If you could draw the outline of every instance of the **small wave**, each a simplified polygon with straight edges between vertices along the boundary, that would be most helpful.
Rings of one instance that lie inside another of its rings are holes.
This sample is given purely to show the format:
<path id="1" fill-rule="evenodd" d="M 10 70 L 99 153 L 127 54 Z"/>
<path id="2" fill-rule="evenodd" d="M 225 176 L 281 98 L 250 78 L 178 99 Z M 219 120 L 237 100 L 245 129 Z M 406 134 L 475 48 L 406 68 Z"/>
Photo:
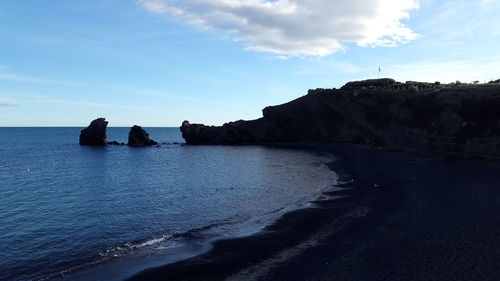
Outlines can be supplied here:
<path id="1" fill-rule="evenodd" d="M 128 242 L 115 247 L 109 248 L 103 251 L 99 252 L 98 256 L 89 261 L 63 270 L 56 273 L 51 274 L 45 277 L 37 280 L 40 281 L 44 281 L 51 280 L 55 278 L 58 278 L 76 271 L 91 267 L 111 260 L 122 256 L 135 250 L 150 246 L 170 240 L 178 236 L 179 235 L 163 235 L 159 237 L 148 240 L 139 242 Z"/>
<path id="2" fill-rule="evenodd" d="M 224 220 L 219 220 L 207 225 L 200 227 L 191 229 L 182 234 L 182 236 L 191 237 L 195 237 L 198 235 L 202 235 L 202 233 L 208 230 L 219 227 L 229 225 L 234 225 L 246 220 L 247 219 L 241 219 L 236 217 L 232 217 Z"/>
<path id="3" fill-rule="evenodd" d="M 341 179 L 336 179 L 333 181 L 333 185 L 335 186 L 349 184 L 354 184 L 355 180 L 352 178 L 343 178 Z"/>
<path id="4" fill-rule="evenodd" d="M 136 249 L 142 248 L 170 240 L 171 239 L 176 237 L 176 235 L 161 235 L 163 236 L 140 242 L 136 243 L 130 242 L 125 243 L 115 247 L 109 248 L 104 251 L 99 252 L 100 257 L 118 257 L 128 253 Z"/>

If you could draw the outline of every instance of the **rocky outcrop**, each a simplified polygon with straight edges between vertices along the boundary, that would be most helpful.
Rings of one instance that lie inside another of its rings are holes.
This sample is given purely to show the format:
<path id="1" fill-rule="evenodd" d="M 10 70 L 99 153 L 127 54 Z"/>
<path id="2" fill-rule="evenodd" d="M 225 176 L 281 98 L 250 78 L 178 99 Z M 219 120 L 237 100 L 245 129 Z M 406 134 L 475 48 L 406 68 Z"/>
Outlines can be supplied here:
<path id="1" fill-rule="evenodd" d="M 108 123 L 104 118 L 99 118 L 92 121 L 89 126 L 81 131 L 79 141 L 80 145 L 99 146 L 103 146 L 107 144 L 106 137 L 106 131 Z"/>
<path id="2" fill-rule="evenodd" d="M 241 144 L 287 142 L 323 142 L 350 143 L 384 147 L 391 150 L 447 155 L 448 157 L 469 158 L 500 159 L 500 85 L 472 85 L 423 87 L 418 91 L 413 88 L 400 88 L 396 91 L 394 87 L 399 82 L 385 81 L 365 81 L 350 83 L 340 89 L 324 89 L 310 90 L 307 95 L 282 105 L 267 107 L 263 110 L 263 117 L 252 121 L 239 121 L 228 123 L 218 127 L 183 122 L 180 130 L 187 144 Z"/>
<path id="3" fill-rule="evenodd" d="M 149 134 L 140 126 L 134 125 L 129 132 L 128 141 L 127 145 L 137 147 L 149 146 L 158 144 L 157 142 L 149 138 Z"/>
<path id="4" fill-rule="evenodd" d="M 259 128 L 259 121 L 247 121 L 239 120 L 239 121 L 227 123 L 220 127 L 212 126 L 206 126 L 202 124 L 191 124 L 187 121 L 183 121 L 181 128 L 182 135 L 186 142 L 190 144 L 237 144 L 258 142 L 259 131 L 264 133 L 263 128 Z"/>
<path id="5" fill-rule="evenodd" d="M 125 143 L 121 142 L 114 141 L 110 141 L 106 143 L 109 145 L 125 145 Z"/>
<path id="6" fill-rule="evenodd" d="M 381 87 L 396 84 L 396 80 L 389 78 L 382 78 L 380 79 L 373 79 L 358 81 L 352 81 L 345 84 L 342 88 L 343 89 L 355 88 L 368 87 Z"/>

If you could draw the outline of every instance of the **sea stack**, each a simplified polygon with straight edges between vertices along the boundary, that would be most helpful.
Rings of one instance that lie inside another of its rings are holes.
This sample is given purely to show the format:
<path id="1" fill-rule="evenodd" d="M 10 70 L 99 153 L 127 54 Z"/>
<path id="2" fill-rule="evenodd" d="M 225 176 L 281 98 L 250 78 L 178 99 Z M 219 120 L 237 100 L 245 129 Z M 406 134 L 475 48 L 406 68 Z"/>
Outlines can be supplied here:
<path id="1" fill-rule="evenodd" d="M 141 147 L 155 145 L 159 144 L 155 141 L 149 138 L 149 135 L 141 126 L 135 125 L 131 128 L 128 138 L 128 143 L 127 145 L 135 147 Z"/>
<path id="2" fill-rule="evenodd" d="M 107 144 L 106 137 L 107 137 L 106 132 L 107 127 L 108 123 L 104 118 L 98 118 L 93 120 L 88 127 L 82 130 L 80 136 L 79 141 L 80 145 L 97 146 L 103 146 Z"/>

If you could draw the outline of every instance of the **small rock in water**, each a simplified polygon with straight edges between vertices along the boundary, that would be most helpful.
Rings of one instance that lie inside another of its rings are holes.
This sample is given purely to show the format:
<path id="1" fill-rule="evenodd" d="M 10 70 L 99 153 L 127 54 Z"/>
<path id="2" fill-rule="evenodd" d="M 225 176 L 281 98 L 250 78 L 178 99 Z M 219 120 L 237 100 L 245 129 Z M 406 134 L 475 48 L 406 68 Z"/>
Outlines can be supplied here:
<path id="1" fill-rule="evenodd" d="M 106 131 L 108 123 L 104 118 L 98 118 L 93 120 L 88 127 L 82 130 L 80 136 L 79 141 L 80 145 L 103 146 L 107 144 L 106 137 Z"/>
<path id="2" fill-rule="evenodd" d="M 122 143 L 115 141 L 111 141 L 106 143 L 109 145 L 124 145 L 124 143 Z"/>
<path id="3" fill-rule="evenodd" d="M 149 138 L 149 134 L 140 126 L 134 125 L 129 132 L 128 143 L 129 146 L 140 147 L 149 146 L 158 144 L 157 142 Z"/>

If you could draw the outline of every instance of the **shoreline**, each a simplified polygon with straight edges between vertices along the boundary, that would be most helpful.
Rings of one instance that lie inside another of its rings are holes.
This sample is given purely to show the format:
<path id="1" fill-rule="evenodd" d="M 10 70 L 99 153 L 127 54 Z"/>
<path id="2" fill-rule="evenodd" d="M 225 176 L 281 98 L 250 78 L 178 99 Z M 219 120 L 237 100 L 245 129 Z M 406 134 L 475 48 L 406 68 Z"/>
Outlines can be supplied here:
<path id="1" fill-rule="evenodd" d="M 153 236 L 158 238 L 151 238 L 124 243 L 112 247 L 101 253 L 108 253 L 109 259 L 82 265 L 66 271 L 64 273 L 58 272 L 46 279 L 67 280 L 123 280 L 131 277 L 144 270 L 150 268 L 174 263 L 198 256 L 210 251 L 215 241 L 245 237 L 253 235 L 280 218 L 283 214 L 312 206 L 312 201 L 322 196 L 323 192 L 331 190 L 330 186 L 336 175 L 327 165 L 334 160 L 333 155 L 322 153 L 318 155 L 311 155 L 316 160 L 309 165 L 320 175 L 325 176 L 322 180 L 314 178 L 316 184 L 312 185 L 314 191 L 301 199 L 290 203 L 275 210 L 261 214 L 248 220 L 223 223 L 217 223 L 170 234 Z M 151 241 L 161 239 L 166 237 L 165 241 L 173 241 L 163 246 L 165 250 L 161 254 L 155 253 L 149 248 L 136 247 L 138 245 L 147 244 Z M 282 147 L 282 150 L 290 151 L 293 155 L 297 152 L 307 155 L 311 154 L 305 151 L 301 152 L 290 148 Z M 111 257 L 117 248 L 124 253 L 115 258 Z M 307 190 L 310 188 L 303 186 Z"/>
<path id="2" fill-rule="evenodd" d="M 346 197 L 316 202 L 316 207 L 297 210 L 285 214 L 273 224 L 248 237 L 217 241 L 209 252 L 186 260 L 146 270 L 128 279 L 132 281 L 139 280 L 328 280 L 335 278 L 341 280 L 447 280 L 445 276 L 453 276 L 453 280 L 481 280 L 500 277 L 500 272 L 492 267 L 500 249 L 500 244 L 474 246 L 468 239 L 470 235 L 496 243 L 500 234 L 500 228 L 493 228 L 497 217 L 500 222 L 500 214 L 493 214 L 491 220 L 484 217 L 495 210 L 500 194 L 494 187 L 500 186 L 500 164 L 490 162 L 458 161 L 451 162 L 353 145 L 331 144 L 293 144 L 272 146 L 320 152 L 332 153 L 337 160 L 329 165 L 343 180 L 355 179 L 353 183 L 341 185 L 339 189 L 326 195 Z M 492 270 L 470 271 L 475 266 L 486 265 Z M 455 244 L 463 240 L 468 241 L 469 248 L 463 249 Z M 478 232 L 472 225 L 480 224 L 482 232 Z M 483 257 L 482 263 L 474 262 L 474 257 Z M 450 259 L 439 257 L 444 253 L 450 255 Z M 448 243 L 445 238 L 451 234 L 453 239 Z M 468 205 L 474 206 L 474 212 L 469 212 Z M 454 212 L 468 216 L 454 217 Z M 470 256 L 470 260 L 457 257 Z M 479 190 L 470 189 L 476 184 Z"/>
<path id="3" fill-rule="evenodd" d="M 368 203 L 378 201 L 373 196 L 379 195 L 366 191 L 364 187 L 374 183 L 369 183 L 359 175 L 351 173 L 350 168 L 353 164 L 350 153 L 322 144 L 275 144 L 266 146 L 277 148 L 294 149 L 316 153 L 329 153 L 336 159 L 328 164 L 329 168 L 338 175 L 339 181 L 349 181 L 354 178 L 355 183 L 345 183 L 338 186 L 336 191 L 325 192 L 324 194 L 333 198 L 314 202 L 312 206 L 303 208 L 286 213 L 273 223 L 255 234 L 241 238 L 220 240 L 214 243 L 213 248 L 208 252 L 189 259 L 146 270 L 126 280 L 221 280 L 227 278 L 231 280 L 248 280 L 249 271 L 255 271 L 252 267 L 262 268 L 264 262 L 266 267 L 277 262 L 276 256 L 290 250 L 292 245 L 297 246 L 303 251 L 326 237 L 324 233 L 331 232 L 327 229 L 334 227 L 343 228 L 343 224 L 364 216 L 369 212 Z M 366 149 L 360 146 L 354 146 L 348 145 L 349 149 Z M 287 257 L 296 256 L 297 252 L 287 253 Z"/>

